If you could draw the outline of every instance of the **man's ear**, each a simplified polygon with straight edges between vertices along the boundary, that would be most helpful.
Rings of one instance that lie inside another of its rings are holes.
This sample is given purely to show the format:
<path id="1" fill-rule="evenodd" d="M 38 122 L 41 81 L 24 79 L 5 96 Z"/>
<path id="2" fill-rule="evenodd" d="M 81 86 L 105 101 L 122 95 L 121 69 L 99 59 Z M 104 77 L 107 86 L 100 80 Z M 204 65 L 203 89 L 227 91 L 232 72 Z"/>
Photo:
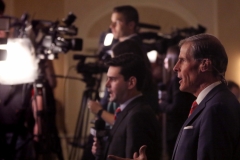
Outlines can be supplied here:
<path id="1" fill-rule="evenodd" d="M 130 27 L 133 31 L 135 29 L 136 23 L 133 21 L 129 22 L 128 23 L 129 29 Z"/>
<path id="2" fill-rule="evenodd" d="M 210 59 L 203 59 L 200 65 L 200 69 L 202 72 L 211 71 L 212 71 L 212 63 Z"/>
<path id="3" fill-rule="evenodd" d="M 133 76 L 129 78 L 128 83 L 128 88 L 131 89 L 135 87 L 137 83 L 137 81 L 136 77 Z"/>

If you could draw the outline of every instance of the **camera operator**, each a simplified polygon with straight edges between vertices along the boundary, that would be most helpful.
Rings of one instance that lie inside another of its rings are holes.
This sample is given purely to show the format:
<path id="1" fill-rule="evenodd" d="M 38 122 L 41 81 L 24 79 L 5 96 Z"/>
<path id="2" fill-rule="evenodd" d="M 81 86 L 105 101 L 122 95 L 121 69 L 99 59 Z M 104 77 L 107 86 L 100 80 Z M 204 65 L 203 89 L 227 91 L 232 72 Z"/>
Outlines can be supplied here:
<path id="1" fill-rule="evenodd" d="M 137 10 L 132 6 L 128 5 L 123 5 L 125 6 L 118 6 L 114 8 L 113 9 L 111 17 L 111 21 L 110 28 L 114 38 L 118 42 L 122 42 L 125 40 L 130 39 L 136 41 L 136 42 L 142 49 L 142 43 L 141 39 L 138 35 L 138 31 L 139 15 Z M 101 101 L 102 106 L 105 108 L 107 108 L 108 102 L 108 95 L 105 94 Z M 115 43 L 117 42 L 115 41 L 114 41 Z M 114 45 L 113 43 L 112 47 Z"/>
<path id="2" fill-rule="evenodd" d="M 138 35 L 138 29 L 139 17 L 138 12 L 134 7 L 127 5 L 125 6 L 118 6 L 114 8 L 111 17 L 111 21 L 110 28 L 114 36 L 114 39 L 118 39 L 119 41 L 123 41 L 127 39 L 131 39 L 134 40 L 139 43 L 140 46 L 141 44 L 141 39 Z"/>

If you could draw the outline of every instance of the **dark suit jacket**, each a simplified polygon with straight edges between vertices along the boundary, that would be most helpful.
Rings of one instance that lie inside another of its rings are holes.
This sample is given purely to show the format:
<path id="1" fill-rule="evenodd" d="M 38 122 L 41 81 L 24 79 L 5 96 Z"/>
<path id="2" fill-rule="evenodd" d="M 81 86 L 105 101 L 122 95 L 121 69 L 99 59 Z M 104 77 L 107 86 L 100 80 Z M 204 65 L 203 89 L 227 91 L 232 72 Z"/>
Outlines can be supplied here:
<path id="1" fill-rule="evenodd" d="M 143 145 L 147 145 L 147 155 L 149 160 L 158 160 L 160 157 L 160 150 L 161 152 L 160 144 L 161 146 L 160 138 L 161 140 L 160 133 L 160 126 L 153 111 L 149 106 L 145 104 L 143 96 L 140 96 L 129 103 L 123 111 L 119 115 L 111 131 L 110 135 L 108 139 L 108 143 L 105 147 L 106 150 L 105 155 L 105 160 L 108 154 L 115 155 L 121 157 L 132 158 L 134 153 L 139 151 L 139 148 Z"/>
<path id="2" fill-rule="evenodd" d="M 185 122 L 178 136 L 172 158 L 174 160 L 240 160 L 240 107 L 239 103 L 232 93 L 229 90 L 225 84 L 220 84 L 214 88 L 210 91 L 188 119 Z"/>

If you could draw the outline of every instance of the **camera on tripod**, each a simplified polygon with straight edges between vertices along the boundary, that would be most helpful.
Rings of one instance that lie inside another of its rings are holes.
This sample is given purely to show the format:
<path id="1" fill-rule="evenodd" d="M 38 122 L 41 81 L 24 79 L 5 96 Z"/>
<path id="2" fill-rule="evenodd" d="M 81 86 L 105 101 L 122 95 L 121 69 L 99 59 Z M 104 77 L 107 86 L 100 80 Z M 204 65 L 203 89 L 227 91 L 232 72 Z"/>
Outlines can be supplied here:
<path id="1" fill-rule="evenodd" d="M 42 59 L 52 59 L 57 58 L 57 54 L 60 53 L 66 53 L 70 50 L 77 51 L 82 51 L 83 41 L 81 38 L 73 38 L 74 35 L 75 37 L 78 33 L 78 28 L 73 25 L 74 20 L 75 22 L 76 16 L 72 13 L 70 12 L 66 18 L 62 20 L 62 23 L 58 22 L 60 21 L 53 22 L 38 20 L 33 20 L 31 23 L 33 27 L 33 30 L 36 36 L 35 43 L 36 41 L 36 52 L 39 58 Z"/>
<path id="2" fill-rule="evenodd" d="M 102 79 L 96 76 L 101 74 L 107 72 L 108 67 L 105 65 L 103 61 L 97 61 L 99 60 L 99 56 L 97 55 L 85 55 L 75 54 L 73 57 L 74 60 L 78 60 L 79 62 L 77 64 L 76 68 L 77 72 L 83 75 L 83 81 L 86 82 L 87 86 L 93 88 L 91 87 L 95 86 L 97 80 L 98 81 Z M 98 60 L 95 62 L 93 62 L 85 63 L 86 59 L 87 58 L 93 58 Z"/>
<path id="3" fill-rule="evenodd" d="M 206 32 L 206 28 L 203 26 L 199 24 L 197 27 L 198 28 L 193 27 L 189 27 L 180 29 L 177 29 L 173 31 L 169 34 L 160 34 L 156 32 L 145 32 L 139 33 L 139 35 L 143 41 L 144 49 L 145 47 L 146 52 L 151 52 L 149 51 L 155 50 L 159 53 L 161 54 L 165 54 L 169 46 L 178 45 L 179 41 L 183 39 L 197 34 L 204 33 Z M 149 41 L 151 42 L 148 42 Z"/>

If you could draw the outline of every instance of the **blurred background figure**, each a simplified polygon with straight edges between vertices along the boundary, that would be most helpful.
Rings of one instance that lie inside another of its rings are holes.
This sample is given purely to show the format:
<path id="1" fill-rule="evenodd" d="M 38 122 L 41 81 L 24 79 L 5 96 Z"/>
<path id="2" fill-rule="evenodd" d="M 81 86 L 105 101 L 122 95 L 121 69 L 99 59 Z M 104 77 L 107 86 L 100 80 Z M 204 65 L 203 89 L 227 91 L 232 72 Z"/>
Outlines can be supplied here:
<path id="1" fill-rule="evenodd" d="M 99 56 L 103 59 L 106 59 L 106 57 L 111 57 L 108 55 L 112 52 L 108 50 L 111 50 L 113 45 L 120 41 L 121 42 L 128 39 L 131 39 L 135 41 L 143 48 L 142 45 L 142 41 L 138 34 L 139 16 L 138 11 L 133 6 L 127 5 L 124 5 L 120 6 L 116 6 L 112 11 L 111 18 L 111 22 L 109 26 L 109 31 L 112 35 L 112 39 L 109 39 L 108 45 L 103 44 L 105 43 L 105 39 L 108 33 L 107 34 L 103 34 L 103 38 L 99 38 L 103 40 L 104 42 L 100 42 L 100 47 L 99 45 L 98 52 Z"/>
<path id="2" fill-rule="evenodd" d="M 228 82 L 227 80 L 227 85 L 231 92 L 235 95 L 238 100 L 239 100 L 240 92 L 240 88 L 238 84 L 236 82 L 229 80 Z"/>
<path id="3" fill-rule="evenodd" d="M 179 89 L 180 83 L 179 85 L 179 80 L 180 80 L 177 76 L 176 72 L 173 71 L 173 68 L 177 61 L 180 50 L 178 46 L 173 46 L 169 47 L 166 54 L 166 58 L 164 60 L 164 67 L 166 71 L 166 76 L 165 74 L 166 80 L 165 87 L 161 86 L 161 88 L 163 88 L 167 90 L 166 97 L 163 97 L 159 102 L 159 109 L 161 113 L 166 113 L 166 123 L 164 127 L 166 127 L 166 138 L 167 152 L 168 158 L 171 158 L 175 143 L 176 140 L 179 132 L 183 124 L 187 118 L 191 107 L 192 102 L 196 99 L 195 98 L 192 94 L 184 92 L 181 92 Z"/>

